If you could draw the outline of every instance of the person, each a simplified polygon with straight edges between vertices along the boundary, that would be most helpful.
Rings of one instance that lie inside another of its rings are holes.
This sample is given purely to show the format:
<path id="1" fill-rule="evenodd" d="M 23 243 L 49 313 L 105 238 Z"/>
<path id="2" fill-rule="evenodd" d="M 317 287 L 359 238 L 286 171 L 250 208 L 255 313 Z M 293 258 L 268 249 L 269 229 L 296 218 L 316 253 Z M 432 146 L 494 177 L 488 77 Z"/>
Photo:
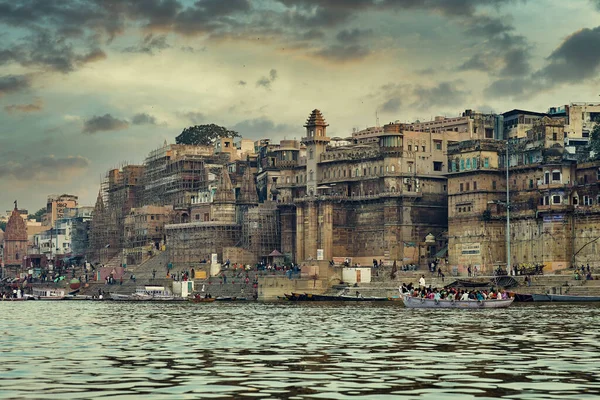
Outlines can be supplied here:
<path id="1" fill-rule="evenodd" d="M 469 265 L 467 269 L 468 275 L 470 278 L 472 272 L 471 269 L 471 268 Z"/>
<path id="2" fill-rule="evenodd" d="M 154 269 L 152 272 L 152 276 L 154 280 L 156 275 L 156 270 Z"/>
<path id="3" fill-rule="evenodd" d="M 422 276 L 419 280 L 419 284 L 420 288 L 424 288 L 426 285 L 425 278 L 423 274 Z"/>
<path id="4" fill-rule="evenodd" d="M 442 273 L 441 267 L 438 267 L 437 273 L 438 271 L 438 277 L 442 277 L 443 274 Z"/>

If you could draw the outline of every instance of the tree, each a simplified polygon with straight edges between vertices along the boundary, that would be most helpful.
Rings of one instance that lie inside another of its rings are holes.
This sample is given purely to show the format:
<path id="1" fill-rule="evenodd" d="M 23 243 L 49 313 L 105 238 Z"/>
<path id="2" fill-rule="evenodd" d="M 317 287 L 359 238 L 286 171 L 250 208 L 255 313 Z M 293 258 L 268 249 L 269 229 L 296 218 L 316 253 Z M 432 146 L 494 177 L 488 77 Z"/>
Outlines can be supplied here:
<path id="1" fill-rule="evenodd" d="M 46 213 L 46 208 L 41 208 L 30 217 L 35 219 L 37 222 L 41 222 L 43 217 Z"/>
<path id="2" fill-rule="evenodd" d="M 241 137 L 237 132 L 215 124 L 210 124 L 206 125 L 196 125 L 184 129 L 180 135 L 176 137 L 176 144 L 197 145 L 201 145 L 208 146 L 213 144 L 216 139 L 221 138 L 232 138 Z"/>
<path id="3" fill-rule="evenodd" d="M 6 227 L 7 223 L 3 221 L 0 221 L 0 229 L 3 231 L 7 230 L 6 229 Z"/>
<path id="4" fill-rule="evenodd" d="M 596 123 L 592 131 L 590 140 L 590 144 L 589 144 L 591 152 L 594 152 L 592 157 L 595 161 L 600 159 L 600 117 L 595 120 Z"/>

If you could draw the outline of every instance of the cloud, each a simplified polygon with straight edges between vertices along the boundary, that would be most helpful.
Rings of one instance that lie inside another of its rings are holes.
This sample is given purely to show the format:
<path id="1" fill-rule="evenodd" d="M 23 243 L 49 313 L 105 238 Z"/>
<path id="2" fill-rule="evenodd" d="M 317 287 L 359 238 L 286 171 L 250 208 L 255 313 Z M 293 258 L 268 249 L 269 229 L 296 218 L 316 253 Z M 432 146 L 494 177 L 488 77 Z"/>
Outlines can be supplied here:
<path id="1" fill-rule="evenodd" d="M 44 106 L 42 99 L 36 98 L 34 102 L 29 104 L 14 104 L 5 106 L 4 109 L 7 113 L 15 113 L 19 112 L 24 113 L 29 113 L 38 112 L 42 110 Z"/>
<path id="2" fill-rule="evenodd" d="M 500 72 L 500 75 L 505 76 L 523 76 L 529 73 L 531 68 L 530 67 L 528 57 L 528 52 L 524 49 L 519 48 L 510 50 L 505 53 L 503 58 L 504 66 Z"/>
<path id="3" fill-rule="evenodd" d="M 432 86 L 428 86 L 390 83 L 382 86 L 379 92 L 371 96 L 378 98 L 383 97 L 383 102 L 380 106 L 381 112 L 395 113 L 399 111 L 401 105 L 407 104 L 407 108 L 411 108 L 421 110 L 435 109 L 439 107 L 452 106 L 458 107 L 465 103 L 470 92 L 460 88 L 462 81 L 445 81 Z"/>
<path id="4" fill-rule="evenodd" d="M 0 178 L 22 181 L 36 181 L 40 182 L 55 181 L 63 181 L 67 178 L 71 178 L 80 174 L 86 170 L 90 165 L 90 161 L 86 158 L 81 156 L 71 156 L 63 158 L 57 158 L 53 155 L 49 155 L 21 162 L 9 161 L 0 162 Z M 20 157 L 22 159 L 27 157 Z"/>
<path id="5" fill-rule="evenodd" d="M 156 125 L 157 123 L 156 118 L 153 116 L 146 113 L 138 113 L 132 117 L 132 119 L 131 123 L 134 125 Z"/>
<path id="6" fill-rule="evenodd" d="M 4 95 L 21 91 L 30 88 L 30 77 L 25 75 L 6 75 L 4 76 L 0 76 L 0 97 L 4 96 Z"/>
<path id="7" fill-rule="evenodd" d="M 559 83 L 577 83 L 582 82 L 597 75 L 600 63 L 600 26 L 592 29 L 584 28 L 572 34 L 565 39 L 557 49 L 555 49 L 547 59 L 550 63 L 536 73 L 535 76 L 547 80 L 549 85 L 553 85 Z"/>
<path id="8" fill-rule="evenodd" d="M 487 62 L 485 61 L 486 55 L 482 54 L 475 54 L 462 64 L 456 68 L 460 71 L 467 71 L 471 70 L 480 71 L 485 71 L 483 72 L 489 71 L 490 67 L 489 67 Z"/>
<path id="9" fill-rule="evenodd" d="M 362 29 L 354 29 L 352 30 L 342 30 L 336 35 L 336 39 L 341 42 L 344 43 L 352 42 L 353 43 L 357 42 L 365 38 L 369 37 L 373 35 L 373 29 L 360 30 Z"/>
<path id="10" fill-rule="evenodd" d="M 257 80 L 256 85 L 258 87 L 263 87 L 270 90 L 271 88 L 271 83 L 275 81 L 277 79 L 278 75 L 276 70 L 272 68 L 269 72 L 269 77 L 264 76 Z"/>
<path id="11" fill-rule="evenodd" d="M 416 101 L 412 104 L 420 109 L 430 109 L 435 107 L 463 104 L 469 92 L 461 90 L 452 82 L 440 82 L 437 86 L 429 87 L 425 87 L 419 86 L 414 89 L 413 94 L 416 98 Z"/>
<path id="12" fill-rule="evenodd" d="M 371 52 L 368 48 L 357 44 L 343 45 L 334 44 L 313 53 L 315 55 L 325 60 L 337 63 L 345 63 L 360 60 L 366 58 Z"/>
<path id="13" fill-rule="evenodd" d="M 199 112 L 189 111 L 191 112 L 177 113 L 178 117 L 182 117 L 186 119 L 190 122 L 195 125 L 200 124 L 206 120 L 206 116 L 203 113 Z"/>
<path id="14" fill-rule="evenodd" d="M 84 121 L 83 132 L 92 134 L 101 131 L 111 131 L 120 130 L 128 128 L 129 124 L 126 120 L 122 120 L 118 119 L 107 113 L 102 116 L 94 116 L 88 120 Z"/>
<path id="15" fill-rule="evenodd" d="M 172 47 L 166 42 L 167 36 L 166 34 L 157 36 L 151 33 L 144 37 L 141 43 L 135 46 L 131 46 L 124 49 L 123 52 L 139 53 L 143 53 L 153 55 L 157 52 Z M 192 53 L 194 49 L 188 46 Z"/>
<path id="16" fill-rule="evenodd" d="M 401 104 L 401 99 L 398 97 L 392 97 L 382 104 L 379 108 L 380 111 L 384 113 L 395 113 L 399 112 Z"/>
<path id="17" fill-rule="evenodd" d="M 243 80 L 239 80 L 238 83 L 239 86 L 246 86 L 247 82 Z"/>
<path id="18" fill-rule="evenodd" d="M 505 78 L 503 79 L 499 79 L 493 82 L 484 90 L 484 94 L 489 97 L 527 97 L 527 93 L 531 92 L 533 88 L 538 86 L 535 82 L 527 78 Z"/>
<path id="19" fill-rule="evenodd" d="M 240 133 L 244 137 L 251 137 L 258 138 L 265 137 L 282 136 L 286 134 L 292 134 L 298 131 L 298 136 L 301 136 L 303 131 L 301 126 L 296 127 L 288 124 L 276 124 L 265 116 L 253 119 L 249 119 L 239 122 L 232 127 L 232 129 Z"/>

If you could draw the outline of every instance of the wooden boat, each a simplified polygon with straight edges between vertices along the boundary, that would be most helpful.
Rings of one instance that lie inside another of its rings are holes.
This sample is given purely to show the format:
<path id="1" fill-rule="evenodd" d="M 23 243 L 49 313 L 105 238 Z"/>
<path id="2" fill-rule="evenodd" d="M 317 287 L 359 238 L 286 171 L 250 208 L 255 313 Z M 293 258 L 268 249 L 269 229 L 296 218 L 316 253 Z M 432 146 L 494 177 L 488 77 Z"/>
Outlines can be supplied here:
<path id="1" fill-rule="evenodd" d="M 492 299 L 479 301 L 473 300 L 464 301 L 458 300 L 439 300 L 419 298 L 408 296 L 403 296 L 404 305 L 408 308 L 445 308 L 468 309 L 495 308 L 505 308 L 510 306 L 515 298 L 503 299 Z"/>
<path id="2" fill-rule="evenodd" d="M 63 300 L 65 296 L 65 290 L 61 288 L 50 288 L 32 287 L 32 296 L 39 300 Z"/>
<path id="3" fill-rule="evenodd" d="M 216 301 L 216 298 L 215 298 L 196 297 L 192 298 L 189 301 L 196 303 L 207 303 Z"/>
<path id="4" fill-rule="evenodd" d="M 312 294 L 306 293 L 302 294 L 296 293 L 292 293 L 291 295 L 285 294 L 286 298 L 291 301 L 357 301 L 390 301 L 391 299 L 387 297 L 364 297 L 361 295 L 357 296 L 345 295 L 332 295 Z"/>
<path id="5" fill-rule="evenodd" d="M 549 301 L 554 302 L 600 302 L 600 296 L 590 296 L 568 295 L 564 295 L 548 294 Z"/>
<path id="6" fill-rule="evenodd" d="M 550 301 L 550 297 L 546 294 L 532 294 L 531 296 L 533 301 L 536 302 L 548 302 Z"/>

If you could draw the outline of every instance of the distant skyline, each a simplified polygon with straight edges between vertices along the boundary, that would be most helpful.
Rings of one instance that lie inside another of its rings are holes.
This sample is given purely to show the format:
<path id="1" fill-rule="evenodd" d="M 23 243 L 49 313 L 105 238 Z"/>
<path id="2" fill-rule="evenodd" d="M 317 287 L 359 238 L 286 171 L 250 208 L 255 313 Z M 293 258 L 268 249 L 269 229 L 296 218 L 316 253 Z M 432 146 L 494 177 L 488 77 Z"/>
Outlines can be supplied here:
<path id="1" fill-rule="evenodd" d="M 329 123 L 329 136 L 349 136 L 354 129 L 375 125 L 377 114 L 381 125 L 391 121 L 427 120 L 437 115 L 456 116 L 466 109 L 500 113 L 515 108 L 544 112 L 550 107 L 576 102 L 600 102 L 600 0 L 346 0 L 0 0 L 0 211 L 12 209 L 14 200 L 32 213 L 44 206 L 48 195 L 67 193 L 79 196 L 81 205 L 93 205 L 106 170 L 126 164 L 141 164 L 149 152 L 167 142 L 172 143 L 183 128 L 196 124 L 215 123 L 237 131 L 245 138 L 300 139 L 304 132 L 303 124 L 312 109 L 319 108 Z"/>

